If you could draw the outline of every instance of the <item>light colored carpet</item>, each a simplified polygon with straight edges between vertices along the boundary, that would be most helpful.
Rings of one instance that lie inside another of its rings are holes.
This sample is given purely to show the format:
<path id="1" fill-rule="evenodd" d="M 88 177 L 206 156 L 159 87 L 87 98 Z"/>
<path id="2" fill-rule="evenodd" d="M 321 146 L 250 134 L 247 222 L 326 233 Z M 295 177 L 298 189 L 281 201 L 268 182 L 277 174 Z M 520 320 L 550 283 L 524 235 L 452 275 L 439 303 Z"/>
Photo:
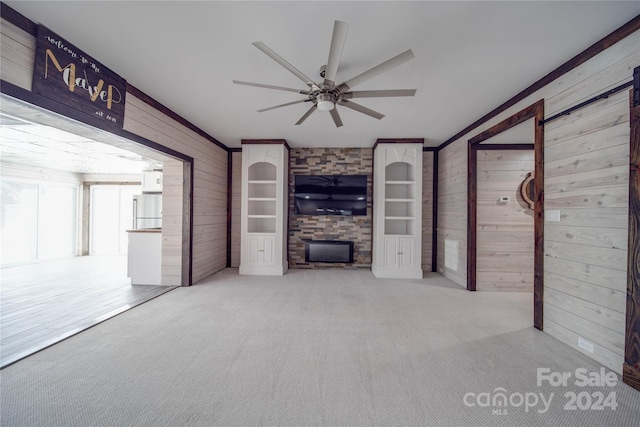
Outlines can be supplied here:
<path id="1" fill-rule="evenodd" d="M 293 270 L 283 277 L 240 277 L 235 269 L 227 269 L 192 287 L 177 289 L 2 370 L 1 425 L 47 426 L 202 425 L 242 426 L 263 425 L 294 426 L 318 425 L 343 426 L 518 425 L 553 426 L 637 425 L 640 418 L 640 393 L 623 384 L 618 377 L 616 386 L 577 387 L 572 376 L 567 386 L 536 385 L 536 368 L 547 368 L 552 372 L 574 372 L 578 368 L 598 373 L 600 366 L 580 353 L 532 327 L 532 295 L 527 293 L 470 293 L 438 275 L 429 273 L 423 280 L 379 280 L 366 271 L 319 270 Z M 571 393 L 582 394 L 580 404 L 614 393 L 618 408 L 564 410 Z M 527 410 L 519 398 L 533 395 L 554 396 L 546 413 L 542 402 Z M 505 406 L 483 405 L 487 396 L 491 399 L 502 391 L 512 400 Z"/>

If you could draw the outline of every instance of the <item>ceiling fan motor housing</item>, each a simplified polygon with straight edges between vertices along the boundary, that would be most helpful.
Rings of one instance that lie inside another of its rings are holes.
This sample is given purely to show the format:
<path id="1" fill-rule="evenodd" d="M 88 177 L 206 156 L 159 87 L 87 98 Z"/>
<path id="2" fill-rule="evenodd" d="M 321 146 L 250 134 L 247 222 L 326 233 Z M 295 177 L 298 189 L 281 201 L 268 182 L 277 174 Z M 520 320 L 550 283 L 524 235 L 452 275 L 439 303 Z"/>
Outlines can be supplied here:
<path id="1" fill-rule="evenodd" d="M 318 109 L 325 111 L 329 111 L 335 108 L 335 104 L 336 100 L 334 94 L 330 92 L 322 92 L 317 97 L 317 105 Z"/>

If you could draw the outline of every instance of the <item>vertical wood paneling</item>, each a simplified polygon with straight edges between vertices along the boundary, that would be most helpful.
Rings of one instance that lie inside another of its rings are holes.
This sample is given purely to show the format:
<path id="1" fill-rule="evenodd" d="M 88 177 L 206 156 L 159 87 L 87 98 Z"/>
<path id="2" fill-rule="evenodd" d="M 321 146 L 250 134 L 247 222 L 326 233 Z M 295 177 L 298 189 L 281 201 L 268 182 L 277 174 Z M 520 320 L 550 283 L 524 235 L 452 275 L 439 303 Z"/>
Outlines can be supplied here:
<path id="1" fill-rule="evenodd" d="M 477 247 L 476 290 L 509 291 L 533 291 L 534 230 L 533 225 L 533 210 L 529 209 L 520 196 L 519 187 L 528 172 L 534 171 L 534 151 L 510 150 L 482 150 L 480 145 L 477 155 Z M 511 199 L 507 202 L 498 202 L 503 195 Z"/>

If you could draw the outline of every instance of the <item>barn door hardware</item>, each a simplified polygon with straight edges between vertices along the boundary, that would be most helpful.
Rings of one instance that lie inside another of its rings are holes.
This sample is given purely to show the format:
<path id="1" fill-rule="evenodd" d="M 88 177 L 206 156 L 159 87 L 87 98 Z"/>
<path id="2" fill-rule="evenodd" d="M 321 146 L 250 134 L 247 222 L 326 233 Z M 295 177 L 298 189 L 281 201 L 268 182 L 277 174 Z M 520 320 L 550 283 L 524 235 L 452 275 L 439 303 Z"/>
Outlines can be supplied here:
<path id="1" fill-rule="evenodd" d="M 633 86 L 634 82 L 633 80 L 632 80 L 598 95 L 565 110 L 546 119 L 539 121 L 539 125 L 545 124 L 562 116 L 569 115 L 573 112 L 584 107 L 602 99 L 605 99 L 612 95 L 629 87 Z M 634 71 L 634 80 L 636 79 Z"/>

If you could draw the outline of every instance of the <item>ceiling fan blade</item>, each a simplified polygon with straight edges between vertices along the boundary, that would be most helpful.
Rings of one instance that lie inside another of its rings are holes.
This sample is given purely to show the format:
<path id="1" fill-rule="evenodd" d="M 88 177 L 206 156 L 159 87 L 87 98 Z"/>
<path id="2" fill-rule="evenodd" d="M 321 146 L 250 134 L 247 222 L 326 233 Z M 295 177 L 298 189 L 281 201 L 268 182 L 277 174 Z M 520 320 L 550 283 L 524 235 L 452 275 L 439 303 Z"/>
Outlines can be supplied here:
<path id="1" fill-rule="evenodd" d="M 405 90 L 381 90 L 359 91 L 348 92 L 343 94 L 343 99 L 361 98 L 376 97 L 393 97 L 410 96 L 414 96 L 416 92 L 416 89 L 407 89 Z"/>
<path id="2" fill-rule="evenodd" d="M 344 126 L 338 112 L 337 108 L 332 108 L 334 109 L 330 110 L 330 114 L 337 128 L 338 127 Z"/>
<path id="3" fill-rule="evenodd" d="M 328 60 L 326 66 L 323 85 L 333 88 L 335 85 L 335 80 L 337 72 L 345 42 L 348 29 L 348 25 L 346 23 L 339 21 L 335 21 Z"/>
<path id="4" fill-rule="evenodd" d="M 317 108 L 318 107 L 314 104 L 295 124 L 295 125 L 299 125 L 303 123 Z"/>
<path id="5" fill-rule="evenodd" d="M 318 87 L 318 85 L 300 71 L 271 49 L 261 42 L 254 42 L 253 45 L 255 46 L 268 56 L 285 68 L 293 74 L 300 79 L 311 88 Z"/>
<path id="6" fill-rule="evenodd" d="M 301 99 L 303 100 L 298 100 L 282 104 L 266 108 L 258 110 L 256 111 L 259 112 L 263 112 L 271 110 L 278 108 L 296 104 L 309 101 L 308 99 Z"/>
<path id="7" fill-rule="evenodd" d="M 361 83 L 400 65 L 416 57 L 410 49 L 380 64 L 341 84 L 339 88 L 342 92 L 346 92 L 350 89 Z"/>
<path id="8" fill-rule="evenodd" d="M 244 85 L 257 87 L 280 90 L 298 93 L 307 95 L 310 94 L 310 91 L 301 90 L 297 89 L 278 86 L 256 83 L 241 81 L 233 80 L 234 85 L 235 84 Z"/>
<path id="9" fill-rule="evenodd" d="M 365 114 L 375 118 L 379 120 L 383 118 L 384 115 L 368 108 L 350 101 L 345 100 L 339 101 L 339 105 L 341 105 L 354 110 Z"/>

